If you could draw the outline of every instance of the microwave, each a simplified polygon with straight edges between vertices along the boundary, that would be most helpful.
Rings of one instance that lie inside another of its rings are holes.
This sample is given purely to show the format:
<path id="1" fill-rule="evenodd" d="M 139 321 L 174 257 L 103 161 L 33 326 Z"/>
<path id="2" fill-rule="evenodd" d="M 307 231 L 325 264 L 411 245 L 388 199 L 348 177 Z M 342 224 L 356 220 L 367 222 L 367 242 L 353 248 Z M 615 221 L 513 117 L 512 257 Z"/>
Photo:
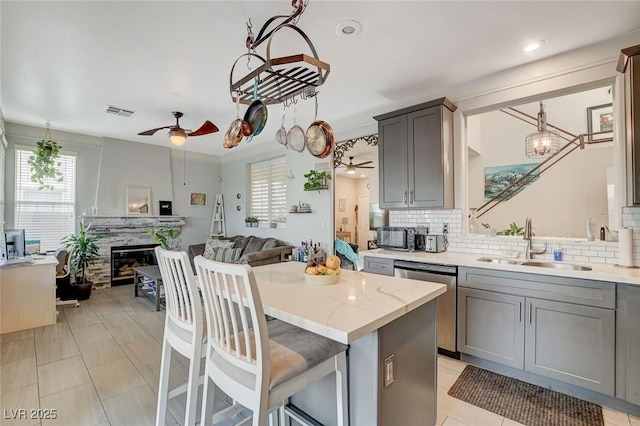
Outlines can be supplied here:
<path id="1" fill-rule="evenodd" d="M 416 232 L 415 228 L 399 227 L 377 227 L 377 247 L 385 249 L 394 250 L 415 251 L 416 247 Z"/>

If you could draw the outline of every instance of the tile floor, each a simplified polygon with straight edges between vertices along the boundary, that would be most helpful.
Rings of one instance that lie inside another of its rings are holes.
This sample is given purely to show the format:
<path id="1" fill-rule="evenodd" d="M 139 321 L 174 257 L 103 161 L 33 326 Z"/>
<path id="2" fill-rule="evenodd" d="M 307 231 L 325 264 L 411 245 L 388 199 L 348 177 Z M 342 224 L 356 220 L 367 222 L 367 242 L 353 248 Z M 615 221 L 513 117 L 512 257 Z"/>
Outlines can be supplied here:
<path id="1" fill-rule="evenodd" d="M 129 426 L 154 424 L 162 338 L 164 323 L 164 312 L 155 312 L 153 302 L 145 297 L 134 298 L 132 285 L 94 291 L 89 301 L 82 301 L 79 308 L 68 306 L 60 307 L 57 324 L 0 336 L 0 425 Z M 520 424 L 448 396 L 447 391 L 464 368 L 464 363 L 441 356 L 438 367 L 438 425 L 447 426 L 471 425 L 475 426 L 494 425 L 511 426 Z M 640 426 L 640 418 L 604 408 L 606 426 Z M 56 409 L 57 419 L 12 419 L 11 408 L 40 409 L 44 415 L 47 409 Z M 184 399 L 176 398 L 169 405 L 167 424 L 177 425 L 183 417 Z M 188 363 L 179 355 L 175 355 L 177 369 L 172 371 L 171 386 L 175 386 L 186 375 Z"/>

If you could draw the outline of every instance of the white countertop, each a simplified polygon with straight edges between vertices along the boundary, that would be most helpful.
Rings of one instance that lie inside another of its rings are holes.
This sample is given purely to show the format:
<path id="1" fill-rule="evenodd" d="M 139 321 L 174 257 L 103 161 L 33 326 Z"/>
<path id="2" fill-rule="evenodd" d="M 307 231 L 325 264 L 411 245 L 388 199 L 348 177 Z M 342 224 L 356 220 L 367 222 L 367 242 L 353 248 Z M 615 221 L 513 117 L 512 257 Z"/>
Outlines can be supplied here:
<path id="1" fill-rule="evenodd" d="M 557 262 L 582 265 L 591 267 L 592 271 L 581 271 L 532 266 L 528 266 L 485 262 L 481 262 L 476 259 L 483 257 L 498 257 L 472 253 L 465 253 L 448 251 L 440 253 L 412 252 L 395 251 L 391 250 L 376 249 L 360 253 L 365 256 L 373 256 L 428 263 L 433 263 L 490 269 L 506 271 L 521 272 L 564 277 L 596 280 L 640 285 L 640 268 L 623 268 L 612 265 L 595 263 L 586 264 L 581 262 Z M 518 257 L 517 261 L 525 261 Z"/>
<path id="2" fill-rule="evenodd" d="M 410 311 L 434 299 L 446 291 L 446 286 L 441 284 L 405 279 L 348 270 L 342 270 L 340 283 L 334 285 L 320 286 L 307 284 L 304 279 L 305 263 L 295 262 L 284 262 L 253 268 L 265 313 L 276 318 L 345 344 L 350 343 L 367 334 L 380 328 Z"/>

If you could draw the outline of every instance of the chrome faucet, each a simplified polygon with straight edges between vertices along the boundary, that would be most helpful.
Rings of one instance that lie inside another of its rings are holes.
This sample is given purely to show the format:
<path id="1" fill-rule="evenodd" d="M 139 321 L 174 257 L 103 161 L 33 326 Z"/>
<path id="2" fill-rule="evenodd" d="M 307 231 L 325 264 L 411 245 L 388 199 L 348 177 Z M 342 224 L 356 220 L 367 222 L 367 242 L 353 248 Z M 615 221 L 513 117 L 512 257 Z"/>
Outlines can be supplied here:
<path id="1" fill-rule="evenodd" d="M 532 226 L 531 219 L 527 216 L 525 223 L 523 239 L 527 241 L 526 249 L 525 254 L 525 260 L 532 260 L 534 255 L 540 255 L 546 253 L 546 242 L 545 244 L 545 248 L 541 250 L 532 250 Z"/>

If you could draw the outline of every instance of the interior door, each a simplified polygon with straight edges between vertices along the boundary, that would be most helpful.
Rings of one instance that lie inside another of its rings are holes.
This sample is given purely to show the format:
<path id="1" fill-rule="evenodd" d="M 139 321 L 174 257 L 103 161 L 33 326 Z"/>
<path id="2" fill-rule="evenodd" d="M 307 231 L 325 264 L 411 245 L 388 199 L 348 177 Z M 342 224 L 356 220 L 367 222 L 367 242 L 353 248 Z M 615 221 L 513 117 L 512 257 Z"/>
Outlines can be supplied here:
<path id="1" fill-rule="evenodd" d="M 367 243 L 369 239 L 370 230 L 369 229 L 369 195 L 359 195 L 358 198 L 358 215 L 357 240 L 354 239 L 354 241 L 358 246 L 360 251 L 367 250 Z"/>

